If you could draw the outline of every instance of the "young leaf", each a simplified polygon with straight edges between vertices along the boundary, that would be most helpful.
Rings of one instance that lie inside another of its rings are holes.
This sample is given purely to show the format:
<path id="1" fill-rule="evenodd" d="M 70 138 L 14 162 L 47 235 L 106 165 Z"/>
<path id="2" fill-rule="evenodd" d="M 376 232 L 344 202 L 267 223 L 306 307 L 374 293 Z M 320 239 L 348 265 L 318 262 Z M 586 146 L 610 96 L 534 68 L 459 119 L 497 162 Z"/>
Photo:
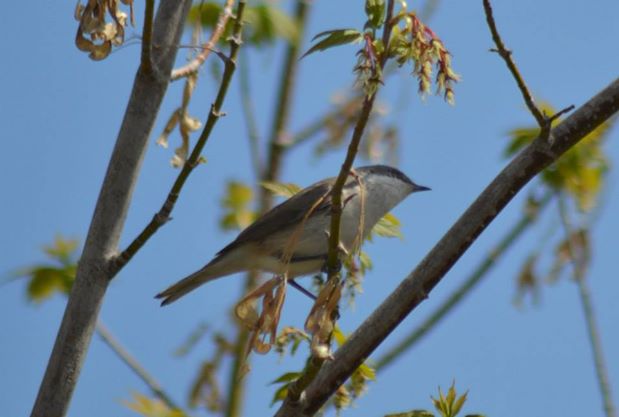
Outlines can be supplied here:
<path id="1" fill-rule="evenodd" d="M 301 187 L 293 183 L 285 183 L 264 181 L 260 183 L 262 187 L 272 192 L 274 195 L 289 198 L 300 191 Z"/>
<path id="2" fill-rule="evenodd" d="M 372 229 L 372 233 L 384 237 L 397 237 L 401 238 L 402 236 L 400 229 L 400 222 L 392 213 L 388 213 L 380 219 Z"/>
<path id="3" fill-rule="evenodd" d="M 282 375 L 269 384 L 288 383 L 297 380 L 302 374 L 302 372 L 287 372 Z"/>
<path id="4" fill-rule="evenodd" d="M 230 181 L 227 185 L 227 189 L 226 194 L 221 203 L 225 210 L 224 215 L 220 222 L 222 228 L 227 230 L 232 229 L 243 229 L 249 225 L 255 219 L 256 214 L 251 210 L 248 207 L 252 200 L 253 192 L 250 187 L 242 183 L 234 181 Z"/>
<path id="5" fill-rule="evenodd" d="M 337 46 L 361 41 L 363 38 L 363 34 L 355 29 L 339 29 L 337 30 L 332 30 L 319 33 L 312 40 L 316 40 L 320 38 L 324 38 L 309 49 L 302 57 L 302 58 L 317 51 L 322 51 Z"/>
<path id="6" fill-rule="evenodd" d="M 376 29 L 381 27 L 383 25 L 385 18 L 385 0 L 366 0 L 365 7 L 366 16 L 369 18 L 367 24 L 371 27 Z"/>

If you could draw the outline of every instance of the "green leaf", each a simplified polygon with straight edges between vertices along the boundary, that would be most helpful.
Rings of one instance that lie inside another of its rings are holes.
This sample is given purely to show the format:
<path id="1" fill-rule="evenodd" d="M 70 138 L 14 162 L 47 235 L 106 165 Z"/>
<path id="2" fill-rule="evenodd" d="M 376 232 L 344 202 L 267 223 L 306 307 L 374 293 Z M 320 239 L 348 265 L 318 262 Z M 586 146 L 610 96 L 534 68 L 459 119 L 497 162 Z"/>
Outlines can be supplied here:
<path id="1" fill-rule="evenodd" d="M 44 252 L 48 255 L 53 259 L 58 259 L 62 264 L 71 263 L 71 259 L 74 255 L 79 243 L 77 239 L 66 239 L 57 234 L 52 245 L 45 245 L 43 248 Z"/>
<path id="2" fill-rule="evenodd" d="M 257 214 L 248 208 L 253 198 L 253 193 L 252 188 L 240 182 L 230 181 L 227 185 L 226 194 L 222 199 L 221 204 L 225 211 L 220 223 L 221 227 L 226 230 L 233 229 L 243 229 L 253 222 Z"/>
<path id="3" fill-rule="evenodd" d="M 276 390 L 272 399 L 271 406 L 280 401 L 284 401 L 287 396 L 288 392 L 289 384 L 285 384 Z"/>
<path id="4" fill-rule="evenodd" d="M 359 251 L 359 259 L 362 273 L 365 274 L 365 272 L 372 269 L 373 265 L 371 259 L 367 253 L 363 251 Z"/>
<path id="5" fill-rule="evenodd" d="M 439 386 L 439 398 L 437 399 L 431 397 L 435 407 L 440 413 L 442 417 L 455 417 L 460 410 L 465 401 L 466 401 L 467 393 L 464 394 L 458 398 L 455 388 L 455 381 L 450 387 L 446 396 L 444 396 Z"/>
<path id="6" fill-rule="evenodd" d="M 367 25 L 375 29 L 379 28 L 383 25 L 385 18 L 385 0 L 366 0 L 365 5 L 365 12 L 368 19 Z"/>
<path id="7" fill-rule="evenodd" d="M 312 40 L 314 41 L 320 38 L 324 38 L 313 46 L 306 52 L 303 54 L 302 58 L 317 51 L 323 51 L 330 48 L 350 43 L 358 42 L 363 39 L 363 34 L 355 29 L 338 29 L 336 30 L 332 30 L 319 33 Z"/>
<path id="8" fill-rule="evenodd" d="M 74 239 L 66 239 L 61 236 L 57 236 L 52 244 L 43 246 L 44 253 L 55 263 L 44 263 L 25 268 L 15 273 L 16 277 L 24 277 L 28 279 L 27 296 L 29 300 L 38 303 L 42 302 L 57 293 L 67 295 L 70 291 L 75 279 L 77 266 L 76 256 L 76 252 L 78 245 L 78 241 Z"/>
<path id="9" fill-rule="evenodd" d="M 287 372 L 282 375 L 270 383 L 270 384 L 287 383 L 297 380 L 302 374 L 302 372 Z"/>
<path id="10" fill-rule="evenodd" d="M 267 44 L 271 44 L 279 38 L 286 40 L 289 44 L 297 44 L 299 33 L 295 21 L 280 9 L 269 3 L 263 3 L 255 6 L 247 8 L 245 11 L 244 18 L 250 29 L 248 38 L 249 42 L 257 46 Z"/>
<path id="11" fill-rule="evenodd" d="M 39 266 L 31 269 L 27 274 L 31 277 L 27 289 L 27 293 L 28 297 L 31 301 L 39 303 L 50 297 L 56 293 L 68 294 L 75 276 L 75 267 L 65 268 L 59 268 L 52 266 Z"/>
<path id="12" fill-rule="evenodd" d="M 260 185 L 274 194 L 274 195 L 289 198 L 298 193 L 302 188 L 293 183 L 283 183 L 277 182 L 261 181 Z"/>
<path id="13" fill-rule="evenodd" d="M 372 229 L 372 234 L 384 237 L 397 237 L 401 238 L 402 236 L 400 228 L 400 221 L 393 214 L 388 213 L 380 219 Z"/>

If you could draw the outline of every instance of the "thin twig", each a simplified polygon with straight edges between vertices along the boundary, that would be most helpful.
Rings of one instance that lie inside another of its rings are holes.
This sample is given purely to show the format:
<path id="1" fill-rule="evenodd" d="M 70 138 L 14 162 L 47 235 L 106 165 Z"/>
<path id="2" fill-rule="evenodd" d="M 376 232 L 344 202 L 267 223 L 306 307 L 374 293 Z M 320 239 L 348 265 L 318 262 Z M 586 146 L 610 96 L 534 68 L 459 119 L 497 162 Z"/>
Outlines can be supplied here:
<path id="1" fill-rule="evenodd" d="M 327 262 L 328 280 L 339 279 L 339 260 L 340 226 L 342 211 L 342 193 L 343 187 L 350 174 L 359 146 L 361 139 L 374 104 L 376 93 L 364 97 L 363 103 L 347 152 L 344 162 L 331 190 L 331 216 Z M 312 382 L 322 367 L 326 359 L 312 354 L 300 378 L 290 384 L 288 389 L 287 402 L 295 403 L 299 401 L 303 392 Z M 389 0 L 387 7 L 387 16 L 383 30 L 383 39 L 386 51 L 392 27 L 390 23 L 394 8 L 394 0 Z M 387 54 L 383 54 L 379 64 L 382 70 L 386 62 Z"/>
<path id="2" fill-rule="evenodd" d="M 537 106 L 534 101 L 532 95 L 512 57 L 512 52 L 506 48 L 499 33 L 493 16 L 493 12 L 490 0 L 483 0 L 483 2 L 486 18 L 493 39 L 496 46 L 492 51 L 496 52 L 502 57 L 515 80 L 526 104 L 529 110 L 536 120 L 541 129 L 547 124 L 546 116 L 543 113 Z"/>
<path id="3" fill-rule="evenodd" d="M 222 11 L 219 16 L 215 26 L 208 41 L 201 46 L 202 51 L 191 61 L 182 67 L 173 70 L 170 77 L 172 81 L 185 77 L 198 71 L 209 55 L 214 49 L 217 43 L 223 34 L 227 23 L 232 14 L 232 8 L 235 0 L 226 0 Z"/>
<path id="4" fill-rule="evenodd" d="M 155 396 L 161 400 L 171 409 L 176 410 L 180 410 L 186 415 L 188 414 L 175 402 L 171 398 L 163 389 L 160 385 L 146 370 L 122 345 L 112 334 L 106 326 L 101 321 L 97 321 L 96 330 L 103 341 L 148 387 Z"/>
<path id="5" fill-rule="evenodd" d="M 189 157 L 183 166 L 162 206 L 149 223 L 142 231 L 129 245 L 126 249 L 116 256 L 111 265 L 113 276 L 126 265 L 129 261 L 150 238 L 154 235 L 157 230 L 169 220 L 172 211 L 186 181 L 193 170 L 199 163 L 201 153 L 216 123 L 222 115 L 221 109 L 236 67 L 236 60 L 241 42 L 241 38 L 243 22 L 242 17 L 245 6 L 245 0 L 239 0 L 237 12 L 237 17 L 230 41 L 230 51 L 225 62 L 225 68 L 215 102 L 211 106 L 209 115 L 201 134 Z"/>
<path id="6" fill-rule="evenodd" d="M 345 159 L 331 191 L 331 198 L 332 206 L 327 263 L 330 280 L 336 275 L 339 260 L 340 226 L 342 211 L 342 193 L 343 187 L 348 177 L 358 151 L 359 145 L 373 106 L 376 95 L 376 93 L 369 96 L 365 96 L 359 118 L 355 126 Z M 382 39 L 385 51 L 389 49 L 389 43 L 392 27 L 391 22 L 395 4 L 394 0 L 389 0 L 387 5 L 385 23 L 383 29 Z M 383 70 L 389 55 L 385 52 L 381 57 L 379 65 Z"/>
<path id="7" fill-rule="evenodd" d="M 529 110 L 536 120 L 541 130 L 540 138 L 545 141 L 550 139 L 550 131 L 552 127 L 552 123 L 562 115 L 574 109 L 574 105 L 569 106 L 557 113 L 551 116 L 547 115 L 537 107 L 530 91 L 513 59 L 511 50 L 507 49 L 504 44 L 496 26 L 491 5 L 490 0 L 483 0 L 483 3 L 487 22 L 491 32 L 494 41 L 497 48 L 490 51 L 497 52 L 503 59 L 516 82 L 526 104 Z"/>
<path id="8" fill-rule="evenodd" d="M 154 11 L 154 0 L 145 0 L 145 13 L 143 29 L 141 53 L 141 63 L 142 71 L 149 74 L 152 70 L 152 37 L 153 27 Z"/>
<path id="9" fill-rule="evenodd" d="M 572 226 L 569 216 L 564 197 L 560 195 L 559 200 L 559 207 L 561 222 L 565 231 L 568 251 L 573 264 L 573 277 L 578 287 L 582 307 L 590 343 L 599 387 L 602 399 L 606 417 L 616 417 L 615 407 L 613 402 L 608 372 L 603 352 L 601 338 L 598 327 L 592 300 L 592 296 L 586 279 L 585 272 L 587 259 L 579 256 L 573 245 L 573 237 L 575 232 Z"/>
<path id="10" fill-rule="evenodd" d="M 417 266 L 384 301 L 357 329 L 334 354 L 334 359 L 325 365 L 297 401 L 286 399 L 276 414 L 277 417 L 305 417 L 314 415 L 335 392 L 338 388 L 414 309 L 421 303 L 477 238 L 527 183 L 574 145 L 619 110 L 619 79 L 617 79 L 551 130 L 554 141 L 535 140 L 513 159 L 494 179 Z"/>

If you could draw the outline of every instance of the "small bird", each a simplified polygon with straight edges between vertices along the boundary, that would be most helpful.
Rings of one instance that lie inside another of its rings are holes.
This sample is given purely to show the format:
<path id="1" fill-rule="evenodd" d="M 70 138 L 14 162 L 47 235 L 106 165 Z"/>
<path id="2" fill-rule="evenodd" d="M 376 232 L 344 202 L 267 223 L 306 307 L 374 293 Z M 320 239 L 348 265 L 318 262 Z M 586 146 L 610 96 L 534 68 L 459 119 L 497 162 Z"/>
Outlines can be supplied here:
<path id="1" fill-rule="evenodd" d="M 331 190 L 336 178 L 329 178 L 309 186 L 265 213 L 239 234 L 235 240 L 226 246 L 205 266 L 155 296 L 162 300 L 162 306 L 173 302 L 205 283 L 224 276 L 243 271 L 254 270 L 279 274 L 287 273 L 289 279 L 320 272 L 325 265 L 327 257 L 331 212 Z M 342 192 L 343 209 L 340 224 L 340 249 L 346 253 L 356 249 L 379 220 L 411 193 L 431 189 L 416 184 L 400 171 L 392 167 L 383 165 L 373 165 L 354 169 L 347 179 Z"/>

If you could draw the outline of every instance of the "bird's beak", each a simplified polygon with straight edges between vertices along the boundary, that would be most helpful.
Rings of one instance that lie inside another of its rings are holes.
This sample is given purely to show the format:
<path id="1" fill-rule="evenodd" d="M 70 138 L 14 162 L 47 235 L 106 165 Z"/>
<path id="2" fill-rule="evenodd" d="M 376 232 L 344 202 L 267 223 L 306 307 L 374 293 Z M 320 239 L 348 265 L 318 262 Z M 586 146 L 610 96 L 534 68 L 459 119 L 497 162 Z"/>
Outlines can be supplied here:
<path id="1" fill-rule="evenodd" d="M 414 187 L 413 192 L 428 191 L 432 190 L 431 189 L 431 188 L 424 186 L 416 185 L 415 183 L 415 189 Z"/>

